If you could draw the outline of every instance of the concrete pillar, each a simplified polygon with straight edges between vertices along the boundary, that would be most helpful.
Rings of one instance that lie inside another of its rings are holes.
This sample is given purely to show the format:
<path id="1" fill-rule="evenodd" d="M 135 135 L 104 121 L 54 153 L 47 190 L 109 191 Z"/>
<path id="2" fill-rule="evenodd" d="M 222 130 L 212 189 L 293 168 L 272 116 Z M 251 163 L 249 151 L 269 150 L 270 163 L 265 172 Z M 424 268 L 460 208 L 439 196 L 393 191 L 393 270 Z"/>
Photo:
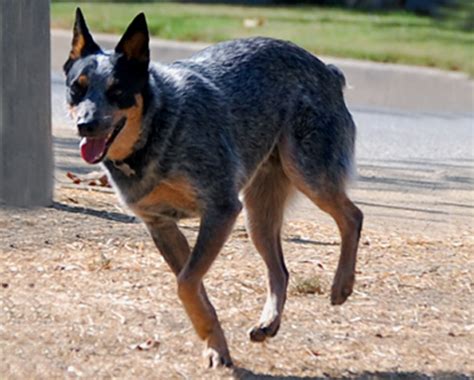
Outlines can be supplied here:
<path id="1" fill-rule="evenodd" d="M 27 207 L 48 205 L 52 203 L 53 181 L 53 164 L 51 120 L 50 23 L 49 0 L 0 0 L 0 204 Z"/>

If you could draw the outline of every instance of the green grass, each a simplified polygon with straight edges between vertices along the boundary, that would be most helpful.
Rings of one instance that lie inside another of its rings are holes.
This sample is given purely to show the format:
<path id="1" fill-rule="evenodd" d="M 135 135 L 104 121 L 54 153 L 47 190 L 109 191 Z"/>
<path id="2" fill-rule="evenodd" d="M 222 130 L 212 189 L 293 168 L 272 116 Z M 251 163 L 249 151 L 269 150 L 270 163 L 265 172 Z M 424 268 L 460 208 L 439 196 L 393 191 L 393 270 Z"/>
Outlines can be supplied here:
<path id="1" fill-rule="evenodd" d="M 474 33 L 449 28 L 433 19 L 402 12 L 382 13 L 369 13 L 311 6 L 285 7 L 254 7 L 165 3 L 113 4 L 81 4 L 89 25 L 93 32 L 101 32 L 122 33 L 135 14 L 141 11 L 146 13 L 152 35 L 162 38 L 175 40 L 215 42 L 233 38 L 261 35 L 290 40 L 319 55 L 363 59 L 382 62 L 400 63 L 436 67 L 442 69 L 464 71 L 474 77 Z M 75 5 L 68 3 L 52 3 L 52 23 L 54 27 L 71 28 L 73 20 Z M 264 20 L 264 25 L 254 28 L 244 28 L 243 19 L 259 17 Z"/>

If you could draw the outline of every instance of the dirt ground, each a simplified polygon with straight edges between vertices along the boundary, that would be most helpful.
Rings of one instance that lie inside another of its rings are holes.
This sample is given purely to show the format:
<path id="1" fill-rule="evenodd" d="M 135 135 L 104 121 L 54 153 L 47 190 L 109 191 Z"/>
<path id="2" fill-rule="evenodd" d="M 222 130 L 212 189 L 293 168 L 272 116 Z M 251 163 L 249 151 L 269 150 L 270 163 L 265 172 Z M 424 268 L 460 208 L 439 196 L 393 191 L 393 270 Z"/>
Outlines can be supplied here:
<path id="1" fill-rule="evenodd" d="M 329 290 L 338 255 L 339 239 L 335 226 L 326 216 L 302 204 L 288 218 L 284 235 L 284 250 L 291 277 L 290 289 L 282 326 L 277 337 L 265 344 L 250 343 L 247 331 L 257 320 L 265 298 L 265 272 L 262 262 L 248 238 L 240 218 L 231 238 L 206 278 L 208 292 L 216 307 L 227 336 L 237 369 L 212 371 L 203 368 L 200 344 L 177 298 L 175 280 L 141 224 L 127 213 L 108 189 L 58 183 L 53 207 L 34 210 L 0 209 L 0 378 L 11 379 L 85 378 L 196 379 L 220 378 L 259 379 L 338 378 L 379 379 L 472 378 L 474 367 L 473 269 L 474 233 L 470 193 L 463 194 L 467 211 L 448 214 L 457 219 L 441 223 L 444 214 L 428 213 L 428 220 L 415 216 L 421 213 L 414 207 L 380 209 L 363 187 L 354 192 L 366 214 L 366 225 L 362 236 L 355 293 L 342 307 L 329 306 Z M 180 223 L 184 233 L 193 242 L 197 231 L 197 219 Z"/>

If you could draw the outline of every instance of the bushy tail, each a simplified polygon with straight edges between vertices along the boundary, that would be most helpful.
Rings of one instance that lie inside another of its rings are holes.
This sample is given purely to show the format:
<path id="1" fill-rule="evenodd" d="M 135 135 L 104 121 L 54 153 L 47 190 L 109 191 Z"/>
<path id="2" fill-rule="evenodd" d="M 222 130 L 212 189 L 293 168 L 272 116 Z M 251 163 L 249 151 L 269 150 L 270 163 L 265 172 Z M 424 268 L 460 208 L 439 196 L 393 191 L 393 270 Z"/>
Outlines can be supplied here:
<path id="1" fill-rule="evenodd" d="M 344 75 L 341 69 L 340 69 L 336 66 L 332 64 L 328 64 L 327 67 L 336 78 L 336 79 L 339 83 L 341 88 L 344 89 L 342 88 L 346 87 L 346 80 Z"/>

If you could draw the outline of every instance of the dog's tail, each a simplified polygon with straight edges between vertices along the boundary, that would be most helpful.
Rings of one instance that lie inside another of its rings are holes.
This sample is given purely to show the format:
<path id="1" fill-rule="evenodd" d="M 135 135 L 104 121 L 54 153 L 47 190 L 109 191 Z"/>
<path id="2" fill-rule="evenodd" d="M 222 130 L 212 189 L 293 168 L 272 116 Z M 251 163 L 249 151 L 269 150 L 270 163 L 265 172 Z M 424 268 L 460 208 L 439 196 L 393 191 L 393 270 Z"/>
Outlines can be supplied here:
<path id="1" fill-rule="evenodd" d="M 327 67 L 336 79 L 338 82 L 342 90 L 343 89 L 346 87 L 346 79 L 341 69 L 340 69 L 336 66 L 332 64 L 328 64 Z"/>

